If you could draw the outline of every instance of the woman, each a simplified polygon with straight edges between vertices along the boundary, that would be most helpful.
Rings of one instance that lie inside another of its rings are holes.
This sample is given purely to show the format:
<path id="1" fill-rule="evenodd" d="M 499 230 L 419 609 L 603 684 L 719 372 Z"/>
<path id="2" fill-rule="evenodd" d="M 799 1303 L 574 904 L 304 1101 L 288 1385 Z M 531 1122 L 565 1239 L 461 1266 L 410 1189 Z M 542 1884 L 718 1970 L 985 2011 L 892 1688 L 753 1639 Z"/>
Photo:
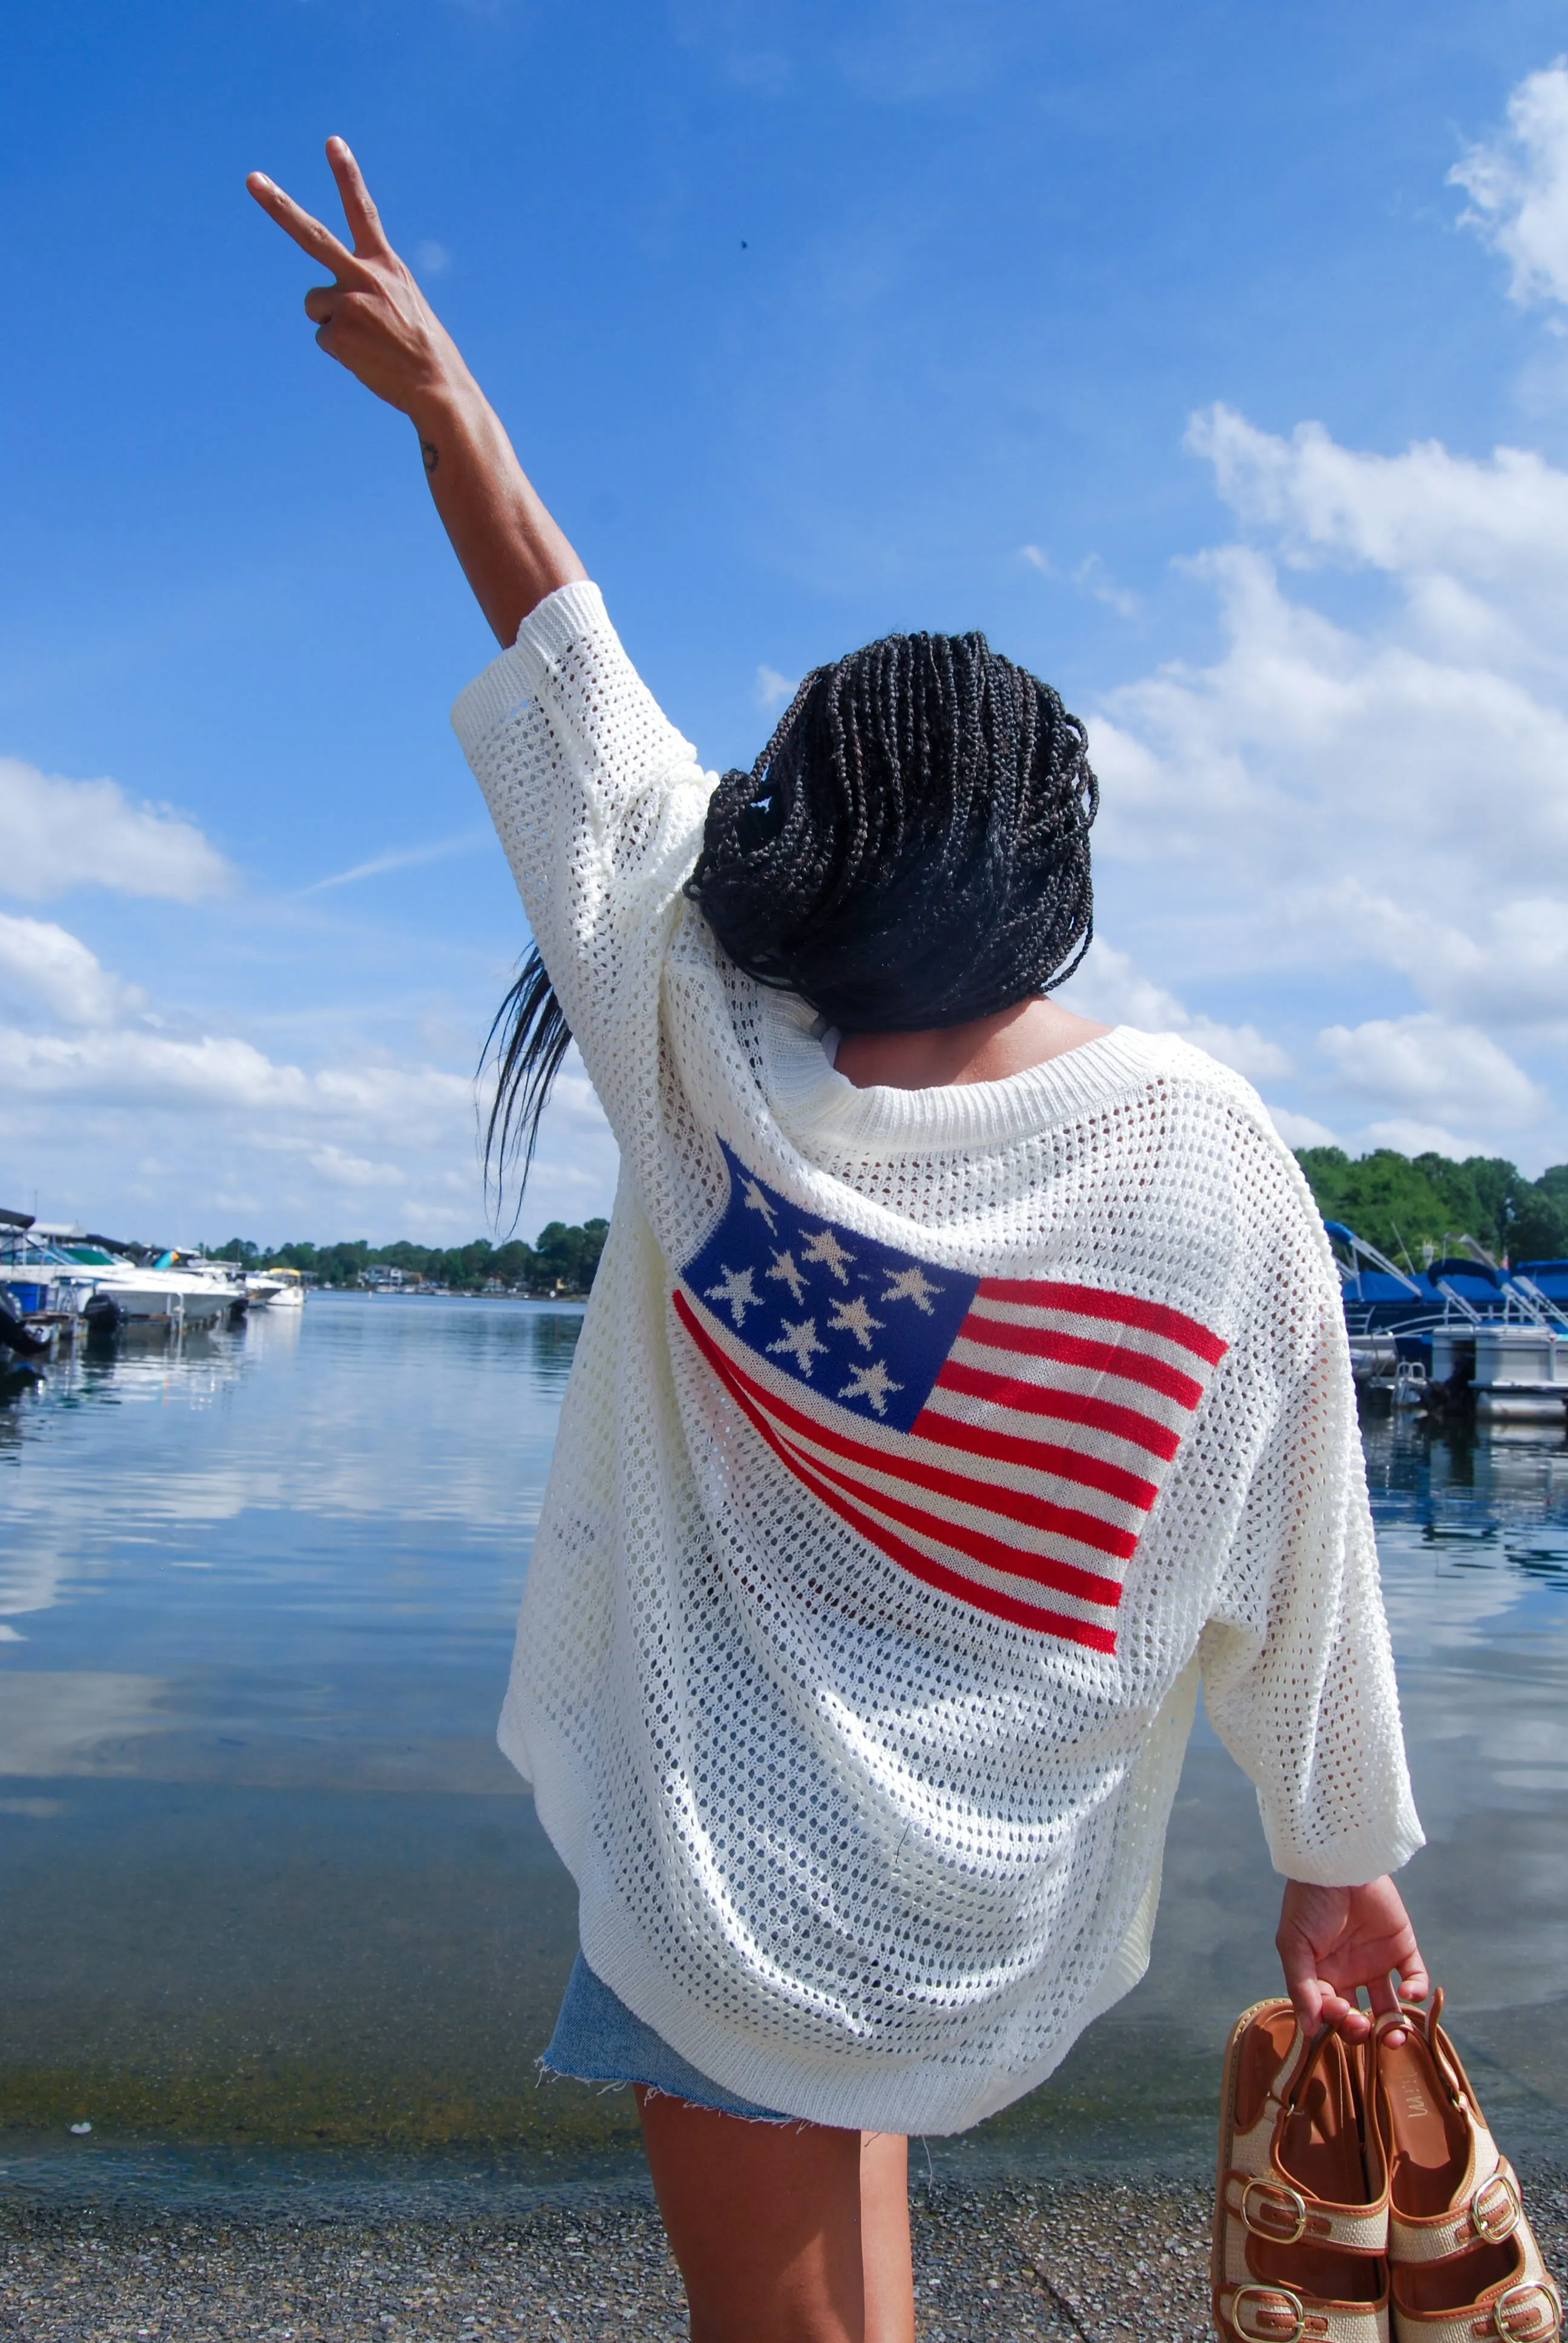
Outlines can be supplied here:
<path id="1" fill-rule="evenodd" d="M 561 1424 L 501 1732 L 578 1887 L 583 1949 L 547 2060 L 564 2071 L 636 2083 L 654 2181 L 701 2338 L 910 2338 L 906 2134 L 960 2130 L 1035 2086 L 1145 1966 L 1164 1833 L 1201 1668 L 1214 1724 L 1252 1776 L 1285 1895 L 1278 1944 L 1300 2022 L 1363 2040 L 1374 2016 L 1427 1985 L 1392 1872 L 1421 1844 L 1404 1765 L 1335 1279 L 1304 1182 L 1245 1083 L 1185 1044 L 1091 1023 L 1048 997 L 1087 944 L 1093 781 L 1076 719 L 979 638 L 893 637 L 809 677 L 752 773 L 706 776 L 632 671 L 581 566 L 381 226 L 347 147 L 328 145 L 353 251 L 256 174 L 255 198 L 335 279 L 305 297 L 322 348 L 414 422 L 434 500 L 504 653 L 462 697 L 454 719 L 512 860 L 540 957 L 516 990 L 498 1129 L 531 1137 L 569 1024 L 622 1150 L 621 1185 Z"/>

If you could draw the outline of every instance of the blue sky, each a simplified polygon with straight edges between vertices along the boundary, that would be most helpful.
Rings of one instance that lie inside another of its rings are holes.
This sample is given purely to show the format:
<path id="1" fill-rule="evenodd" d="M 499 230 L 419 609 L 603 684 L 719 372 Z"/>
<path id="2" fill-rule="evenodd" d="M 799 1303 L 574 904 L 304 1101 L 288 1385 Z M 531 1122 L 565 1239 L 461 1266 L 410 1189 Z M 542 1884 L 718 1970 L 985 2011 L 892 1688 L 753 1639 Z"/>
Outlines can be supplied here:
<path id="1" fill-rule="evenodd" d="M 1067 998 L 1131 1022 L 1184 1029 L 1252 1075 L 1291 1137 L 1506 1151 L 1532 1169 L 1566 1157 L 1568 471 L 1568 71 L 1553 70 L 1562 15 L 1532 0 L 1458 5 L 812 5 L 259 1 L 246 8 L 10 9 L 0 32 L 0 168 L 8 342 L 0 546 L 0 1202 L 176 1239 L 469 1235 L 483 1227 L 471 1078 L 479 1041 L 524 939 L 515 895 L 447 722 L 449 701 L 493 648 L 427 504 L 411 430 L 317 353 L 298 305 L 315 273 L 245 196 L 252 166 L 328 212 L 326 134 L 350 138 L 384 211 L 608 598 L 629 649 L 708 764 L 751 760 L 787 679 L 891 626 L 982 627 L 1090 719 L 1106 795 L 1097 857 L 1101 946 Z M 522 1225 L 608 1207 L 614 1153 L 580 1077 L 554 1110 Z"/>

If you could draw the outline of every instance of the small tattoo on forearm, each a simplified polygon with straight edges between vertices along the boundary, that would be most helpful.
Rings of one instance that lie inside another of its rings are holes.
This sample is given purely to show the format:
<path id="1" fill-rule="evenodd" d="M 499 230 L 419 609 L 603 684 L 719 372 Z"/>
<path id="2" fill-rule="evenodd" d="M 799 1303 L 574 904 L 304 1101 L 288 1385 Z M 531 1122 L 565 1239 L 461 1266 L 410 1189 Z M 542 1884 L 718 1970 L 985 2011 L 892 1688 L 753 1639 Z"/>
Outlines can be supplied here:
<path id="1" fill-rule="evenodd" d="M 422 438 L 420 445 L 424 466 L 427 475 L 433 474 L 437 468 L 439 458 L 438 450 L 435 443 Z"/>

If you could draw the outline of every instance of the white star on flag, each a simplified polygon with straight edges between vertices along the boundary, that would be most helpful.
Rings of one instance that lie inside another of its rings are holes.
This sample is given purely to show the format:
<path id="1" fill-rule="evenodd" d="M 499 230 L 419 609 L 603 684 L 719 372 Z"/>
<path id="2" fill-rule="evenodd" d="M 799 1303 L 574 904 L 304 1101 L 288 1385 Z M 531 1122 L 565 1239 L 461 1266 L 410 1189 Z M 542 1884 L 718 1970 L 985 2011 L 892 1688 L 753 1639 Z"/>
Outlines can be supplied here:
<path id="1" fill-rule="evenodd" d="M 829 1304 L 834 1313 L 830 1321 L 830 1331 L 846 1331 L 851 1333 L 862 1348 L 868 1350 L 871 1348 L 873 1332 L 881 1330 L 885 1322 L 871 1317 L 863 1296 L 858 1295 L 849 1302 L 835 1300 Z"/>
<path id="2" fill-rule="evenodd" d="M 890 1282 L 880 1299 L 884 1304 L 896 1300 L 910 1300 L 926 1316 L 932 1315 L 931 1302 L 943 1290 L 941 1286 L 929 1282 L 917 1264 L 901 1271 L 890 1273 Z"/>
<path id="3" fill-rule="evenodd" d="M 806 1289 L 806 1281 L 789 1250 L 773 1255 L 773 1265 L 765 1272 L 768 1278 L 780 1281 L 788 1285 L 797 1307 L 802 1302 Z"/>
<path id="4" fill-rule="evenodd" d="M 737 1272 L 722 1264 L 722 1282 L 706 1290 L 708 1299 L 721 1302 L 729 1308 L 736 1327 L 743 1326 L 747 1307 L 761 1307 L 761 1298 L 755 1293 L 750 1268 Z"/>
<path id="5" fill-rule="evenodd" d="M 852 1382 L 838 1393 L 840 1399 L 865 1398 L 879 1416 L 885 1414 L 888 1396 L 902 1389 L 903 1385 L 890 1379 L 884 1362 L 879 1361 L 868 1366 L 857 1366 L 851 1369 Z"/>
<path id="6" fill-rule="evenodd" d="M 770 1234 L 776 1232 L 777 1214 L 776 1209 L 762 1191 L 757 1180 L 753 1178 L 748 1181 L 743 1189 L 743 1201 L 746 1208 L 760 1213 Z"/>
<path id="7" fill-rule="evenodd" d="M 828 1348 L 818 1339 L 815 1320 L 809 1318 L 797 1324 L 783 1321 L 783 1332 L 781 1338 L 767 1346 L 770 1353 L 793 1355 L 801 1374 L 810 1377 L 813 1359 Z"/>
<path id="8" fill-rule="evenodd" d="M 847 1272 L 855 1256 L 838 1243 L 832 1229 L 829 1227 L 810 1234 L 802 1250 L 805 1260 L 824 1264 L 839 1282 L 848 1284 Z"/>

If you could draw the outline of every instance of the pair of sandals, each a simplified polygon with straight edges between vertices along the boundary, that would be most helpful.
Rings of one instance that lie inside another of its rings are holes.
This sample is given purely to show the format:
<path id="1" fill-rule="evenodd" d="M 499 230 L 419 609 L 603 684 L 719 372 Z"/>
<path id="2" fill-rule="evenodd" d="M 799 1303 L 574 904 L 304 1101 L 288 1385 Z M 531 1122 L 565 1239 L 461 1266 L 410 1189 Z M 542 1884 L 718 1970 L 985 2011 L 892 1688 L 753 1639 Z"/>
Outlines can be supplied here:
<path id="1" fill-rule="evenodd" d="M 1352 2046 L 1329 2030 L 1304 2037 L 1288 2000 L 1267 2000 L 1244 2012 L 1231 2031 L 1224 2066 L 1211 2280 L 1214 2326 L 1222 2343 L 1561 2343 L 1562 2296 L 1544 2268 L 1513 2169 L 1496 2147 L 1452 2043 L 1441 2026 L 1442 1991 L 1426 2008 L 1409 2006 L 1379 2020 L 1369 2041 Z M 1402 2026 L 1406 2039 L 1392 2046 L 1387 2036 Z"/>

